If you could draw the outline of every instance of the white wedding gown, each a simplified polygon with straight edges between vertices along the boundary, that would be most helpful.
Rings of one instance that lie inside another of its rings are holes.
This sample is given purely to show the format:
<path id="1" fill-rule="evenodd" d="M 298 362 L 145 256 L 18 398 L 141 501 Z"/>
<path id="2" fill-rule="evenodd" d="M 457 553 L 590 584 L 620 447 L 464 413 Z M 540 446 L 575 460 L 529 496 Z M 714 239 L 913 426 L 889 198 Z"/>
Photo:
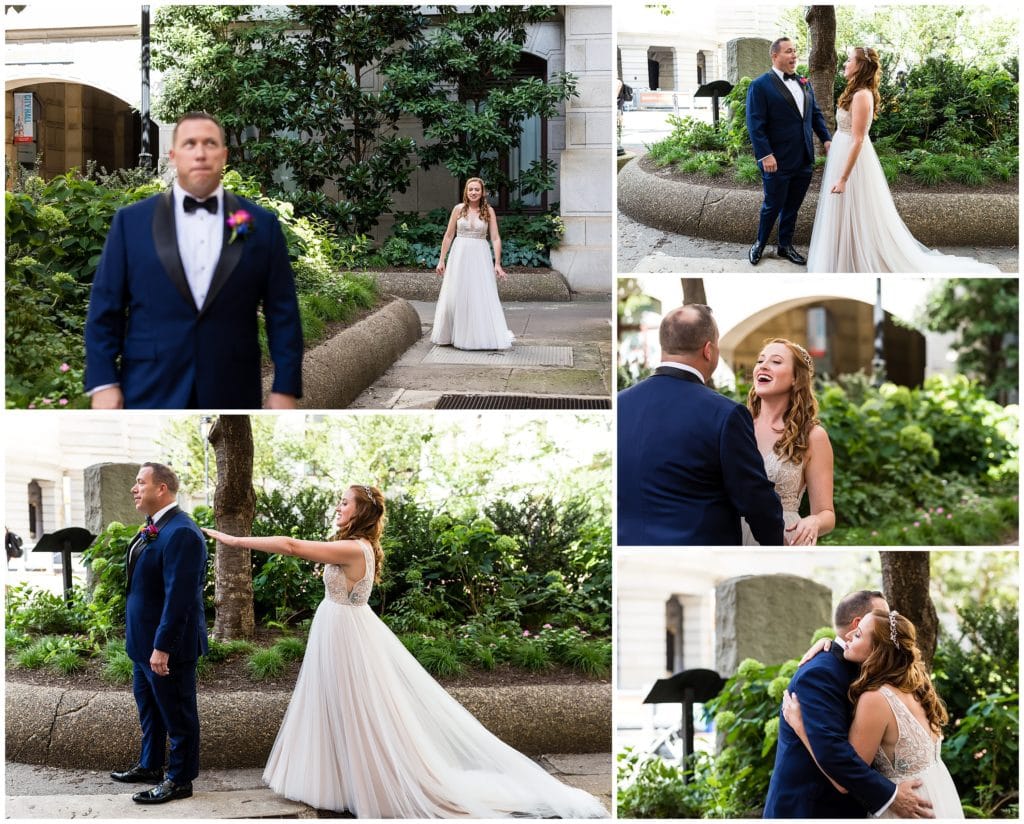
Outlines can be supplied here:
<path id="1" fill-rule="evenodd" d="M 468 350 L 498 350 L 511 348 L 514 336 L 507 326 L 498 295 L 492 254 L 487 240 L 488 228 L 487 224 L 468 215 L 457 220 L 457 234 L 449 254 L 437 304 L 431 339 L 433 343 Z"/>
<path id="2" fill-rule="evenodd" d="M 799 507 L 805 489 L 803 465 L 784 460 L 772 450 L 766 455 L 762 455 L 768 479 L 775 484 L 775 490 L 782 504 L 784 521 L 787 529 L 800 520 Z M 753 536 L 745 519 L 742 519 L 742 545 L 760 545 Z"/>
<path id="3" fill-rule="evenodd" d="M 969 258 L 946 255 L 926 247 L 915 239 L 899 215 L 870 137 L 866 135 L 843 194 L 834 194 L 830 191 L 843 172 L 852 146 L 851 112 L 839 108 L 836 115 L 837 127 L 827 157 L 809 248 L 807 270 L 816 273 L 850 272 L 879 273 L 1000 273 L 998 268 Z"/>
<path id="4" fill-rule="evenodd" d="M 936 819 L 965 818 L 955 785 L 940 756 L 941 738 L 933 740 L 930 730 L 925 729 L 911 711 L 899 698 L 890 686 L 881 686 L 880 691 L 887 700 L 894 714 L 898 729 L 898 739 L 891 760 L 880 746 L 872 764 L 873 768 L 896 784 L 912 779 L 919 780 L 923 783 L 915 792 L 932 803 Z M 880 817 L 893 818 L 897 816 L 887 811 Z"/>
<path id="5" fill-rule="evenodd" d="M 368 543 L 363 545 L 367 569 L 362 579 L 350 585 L 341 566 L 326 565 L 324 575 L 326 597 L 316 612 L 296 687 L 262 778 L 278 794 L 320 809 L 351 812 L 359 818 L 542 817 L 583 818 L 609 816 L 596 797 L 561 783 L 528 758 L 493 736 L 427 673 L 367 604 L 374 578 L 374 554 Z"/>

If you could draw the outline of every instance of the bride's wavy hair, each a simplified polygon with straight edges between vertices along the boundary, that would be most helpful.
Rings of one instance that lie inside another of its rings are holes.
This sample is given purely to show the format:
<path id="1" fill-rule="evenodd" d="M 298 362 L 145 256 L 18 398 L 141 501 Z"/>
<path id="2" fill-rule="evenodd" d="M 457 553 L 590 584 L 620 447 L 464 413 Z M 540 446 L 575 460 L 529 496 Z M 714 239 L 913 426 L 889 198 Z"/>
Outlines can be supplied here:
<path id="1" fill-rule="evenodd" d="M 348 493 L 355 502 L 355 513 L 350 521 L 339 529 L 331 540 L 341 540 L 362 538 L 370 542 L 374 553 L 374 581 L 379 582 L 384 559 L 380 540 L 386 521 L 386 508 L 384 495 L 379 488 L 367 485 L 353 485 L 348 488 Z"/>
<path id="2" fill-rule="evenodd" d="M 837 107 L 849 111 L 852 104 L 853 95 L 861 89 L 868 89 L 873 95 L 874 106 L 873 111 L 877 114 L 881 104 L 879 89 L 881 77 L 881 65 L 878 53 L 872 47 L 851 47 L 850 52 L 851 56 L 855 56 L 858 62 L 858 66 L 855 76 L 850 79 L 838 98 Z"/>
<path id="3" fill-rule="evenodd" d="M 479 217 L 485 224 L 489 225 L 490 219 L 490 207 L 487 197 L 487 191 L 483 179 L 476 177 L 468 179 L 464 187 L 462 209 L 460 213 L 460 218 L 467 216 L 470 208 L 468 196 L 468 186 L 474 182 L 479 183 L 481 188 L 481 198 L 479 204 Z"/>
<path id="4" fill-rule="evenodd" d="M 911 621 L 899 613 L 876 609 L 871 612 L 875 619 L 870 625 L 871 650 L 865 661 L 861 663 L 859 675 L 850 685 L 848 695 L 855 707 L 860 696 L 866 692 L 879 689 L 882 685 L 890 685 L 903 692 L 911 693 L 920 702 L 932 730 L 937 734 L 948 721 L 948 715 L 943 702 L 936 692 L 923 662 L 916 641 L 916 629 Z M 862 620 L 860 628 L 866 628 Z"/>
<path id="5" fill-rule="evenodd" d="M 783 417 L 783 432 L 775 444 L 774 451 L 780 458 L 800 465 L 809 447 L 810 433 L 818 423 L 818 404 L 813 391 L 813 360 L 804 348 L 786 338 L 768 338 L 762 344 L 762 348 L 775 343 L 785 345 L 789 351 L 793 360 L 794 382 L 790 396 L 790 403 Z M 754 419 L 760 415 L 761 399 L 756 393 L 756 382 L 748 393 L 747 405 Z"/>

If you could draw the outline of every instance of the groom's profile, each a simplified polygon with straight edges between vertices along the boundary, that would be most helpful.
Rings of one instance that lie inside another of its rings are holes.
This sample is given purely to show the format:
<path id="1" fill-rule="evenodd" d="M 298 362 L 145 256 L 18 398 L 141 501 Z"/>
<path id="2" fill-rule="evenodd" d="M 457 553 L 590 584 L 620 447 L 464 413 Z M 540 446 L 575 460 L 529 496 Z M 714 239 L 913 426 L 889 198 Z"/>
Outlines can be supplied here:
<path id="1" fill-rule="evenodd" d="M 818 136 L 827 152 L 831 142 L 831 135 L 807 79 L 795 74 L 798 52 L 790 38 L 780 37 L 769 46 L 772 68 L 751 82 L 746 99 L 746 124 L 756 160 L 761 171 L 764 197 L 760 213 L 757 237 L 748 254 L 749 263 L 756 265 L 760 260 L 773 228 L 778 219 L 778 255 L 798 265 L 806 265 L 806 259 L 792 246 L 798 212 L 811 182 L 814 159 L 813 134 Z"/>
<path id="2" fill-rule="evenodd" d="M 114 217 L 93 282 L 85 329 L 86 368 L 85 385 L 93 408 L 175 408 L 258 409 L 262 402 L 262 361 L 258 318 L 263 317 L 274 374 L 268 408 L 294 408 L 301 394 L 302 332 L 293 275 L 283 232 L 275 214 L 222 188 L 221 179 L 228 152 L 222 125 L 205 111 L 184 115 L 175 126 L 169 158 L 178 172 L 172 188 L 119 210 Z"/>
<path id="3" fill-rule="evenodd" d="M 859 666 L 843 658 L 844 639 L 856 629 L 863 617 L 875 609 L 889 610 L 884 594 L 878 591 L 860 590 L 844 597 L 836 607 L 833 619 L 836 638 L 828 651 L 819 653 L 799 668 L 789 685 L 789 691 L 798 694 L 806 732 L 814 752 L 813 758 L 780 711 L 776 758 L 764 810 L 764 818 L 860 818 L 890 813 L 902 818 L 929 817 L 930 803 L 917 797 L 913 791 L 922 782 L 909 780 L 897 786 L 862 760 L 848 740 L 853 714 L 847 691 L 859 672 Z M 826 773 L 848 792 L 842 793 L 835 788 Z"/>
<path id="4" fill-rule="evenodd" d="M 663 361 L 651 376 L 617 395 L 618 544 L 623 545 L 739 545 L 742 541 L 741 518 L 745 518 L 756 540 L 763 545 L 783 545 L 784 525 L 781 503 L 765 473 L 763 460 L 757 449 L 751 415 L 746 408 L 706 386 L 719 362 L 719 332 L 709 306 L 689 303 L 666 314 L 659 333 Z"/>

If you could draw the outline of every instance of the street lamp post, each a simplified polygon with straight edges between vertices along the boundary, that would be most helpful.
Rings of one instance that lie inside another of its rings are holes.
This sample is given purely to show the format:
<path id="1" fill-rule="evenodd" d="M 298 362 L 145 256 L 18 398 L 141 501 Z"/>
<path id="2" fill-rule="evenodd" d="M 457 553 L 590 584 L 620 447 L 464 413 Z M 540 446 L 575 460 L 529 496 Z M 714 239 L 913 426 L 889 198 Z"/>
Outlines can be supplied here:
<path id="1" fill-rule="evenodd" d="M 872 361 L 873 385 L 878 388 L 884 383 L 886 376 L 886 362 L 884 356 L 884 311 L 882 305 L 882 285 L 881 278 L 876 278 L 876 296 L 873 315 L 874 327 L 874 356 Z"/>
<path id="2" fill-rule="evenodd" d="M 209 484 L 209 435 L 213 425 L 213 417 L 206 415 L 200 417 L 199 426 L 200 433 L 204 446 L 204 493 L 206 506 L 210 505 Z"/>
<path id="3" fill-rule="evenodd" d="M 149 169 L 153 168 L 153 158 L 150 148 L 150 8 L 147 4 L 141 7 L 141 92 L 140 106 L 141 124 L 141 133 L 140 152 L 138 160 L 139 167 Z"/>

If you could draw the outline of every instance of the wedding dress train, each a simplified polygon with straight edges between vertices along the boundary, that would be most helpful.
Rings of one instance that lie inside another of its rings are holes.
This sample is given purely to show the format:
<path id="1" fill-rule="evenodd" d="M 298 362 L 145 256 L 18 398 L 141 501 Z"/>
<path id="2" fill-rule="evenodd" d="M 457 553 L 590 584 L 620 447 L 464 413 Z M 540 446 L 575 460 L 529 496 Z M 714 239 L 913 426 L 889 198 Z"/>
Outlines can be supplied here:
<path id="1" fill-rule="evenodd" d="M 914 792 L 932 803 L 934 815 L 936 819 L 965 818 L 958 793 L 948 770 L 940 758 L 941 738 L 933 740 L 931 732 L 923 726 L 890 686 L 882 686 L 880 690 L 893 710 L 898 728 L 898 739 L 891 760 L 880 746 L 872 765 L 874 769 L 896 784 L 913 779 L 920 780 L 923 784 Z M 887 811 L 880 817 L 891 818 L 898 817 Z"/>
<path id="2" fill-rule="evenodd" d="M 768 479 L 775 484 L 775 490 L 781 500 L 785 525 L 787 529 L 800 520 L 799 509 L 805 487 L 803 465 L 784 460 L 772 450 L 766 455 L 762 455 Z M 759 545 L 752 533 L 745 519 L 742 519 L 742 545 Z"/>
<path id="3" fill-rule="evenodd" d="M 926 247 L 915 239 L 897 211 L 882 168 L 869 136 L 865 137 L 843 194 L 834 194 L 830 191 L 844 171 L 853 143 L 851 112 L 840 108 L 836 114 L 837 128 L 828 153 L 809 247 L 807 271 L 818 273 L 848 272 L 956 274 L 975 273 L 999 273 L 999 268 L 970 258 L 946 255 Z"/>
<path id="4" fill-rule="evenodd" d="M 537 817 L 586 818 L 608 816 L 597 798 L 561 783 L 528 758 L 493 736 L 430 676 L 367 604 L 374 579 L 374 554 L 368 543 L 364 543 L 366 574 L 351 586 L 341 566 L 327 565 L 324 572 L 326 596 L 315 614 L 296 687 L 264 772 L 264 781 L 277 793 L 320 809 L 346 810 L 361 818 Z"/>
<path id="5" fill-rule="evenodd" d="M 497 350 L 511 348 L 514 336 L 507 326 L 498 295 L 492 253 L 487 239 L 488 225 L 482 221 L 473 221 L 469 215 L 457 219 L 457 235 L 450 250 L 438 299 L 431 339 L 433 343 L 468 350 Z"/>

